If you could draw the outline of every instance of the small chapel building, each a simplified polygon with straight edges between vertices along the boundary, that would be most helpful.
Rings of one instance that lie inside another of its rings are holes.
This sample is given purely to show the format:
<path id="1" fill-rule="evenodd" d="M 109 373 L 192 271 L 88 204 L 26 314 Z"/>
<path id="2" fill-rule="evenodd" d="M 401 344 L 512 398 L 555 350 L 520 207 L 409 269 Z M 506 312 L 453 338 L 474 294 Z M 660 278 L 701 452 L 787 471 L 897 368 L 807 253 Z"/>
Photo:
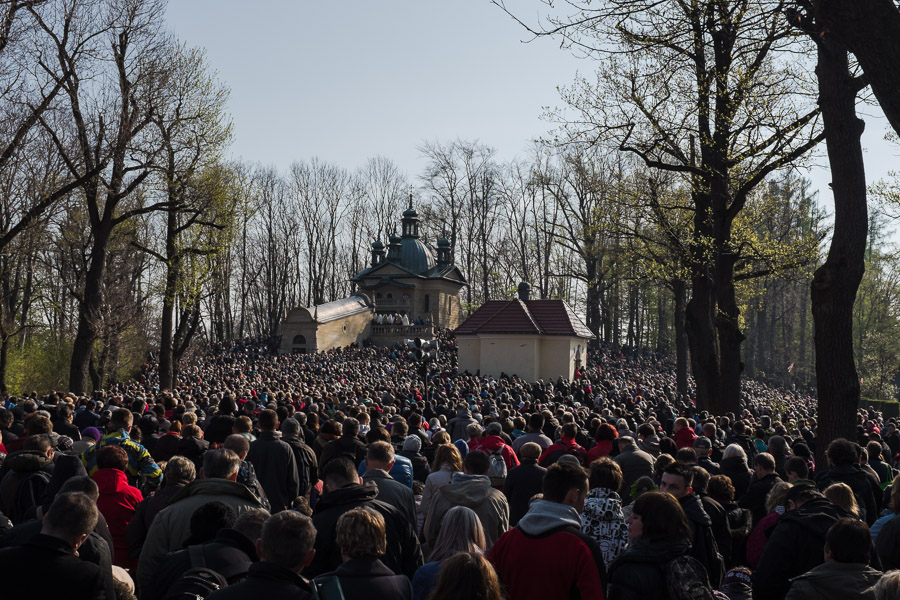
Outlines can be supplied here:
<path id="1" fill-rule="evenodd" d="M 454 330 L 458 345 L 458 371 L 487 376 L 516 375 L 527 381 L 554 378 L 573 379 L 575 369 L 586 364 L 587 342 L 595 337 L 565 301 L 558 299 L 530 300 L 530 286 L 526 283 L 520 283 L 518 297 L 512 300 L 487 301 Z"/>
<path id="2" fill-rule="evenodd" d="M 436 328 L 456 328 L 460 321 L 460 289 L 468 283 L 455 263 L 450 241 L 441 236 L 434 247 L 421 238 L 420 220 L 410 198 L 409 207 L 402 213 L 401 235 L 391 234 L 387 247 L 378 239 L 371 244 L 371 264 L 351 278 L 359 291 L 350 297 L 311 307 L 297 307 L 288 312 L 281 326 L 280 353 L 315 353 L 369 340 L 375 344 L 388 346 L 407 338 L 433 338 Z"/>

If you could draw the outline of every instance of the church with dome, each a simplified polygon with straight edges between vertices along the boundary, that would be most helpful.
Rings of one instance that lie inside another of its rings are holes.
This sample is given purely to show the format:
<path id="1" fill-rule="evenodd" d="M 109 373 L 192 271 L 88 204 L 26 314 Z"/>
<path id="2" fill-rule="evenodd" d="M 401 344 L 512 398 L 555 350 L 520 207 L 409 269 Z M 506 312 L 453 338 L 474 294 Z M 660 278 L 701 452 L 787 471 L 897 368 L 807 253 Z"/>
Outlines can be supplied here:
<path id="1" fill-rule="evenodd" d="M 425 242 L 420 234 L 420 217 L 411 204 L 402 214 L 401 235 L 391 234 L 387 247 L 378 239 L 371 244 L 371 264 L 351 278 L 359 291 L 350 297 L 313 307 L 297 307 L 289 312 L 282 324 L 280 353 L 313 353 L 370 340 L 377 345 L 391 345 L 405 338 L 432 338 L 436 328 L 456 328 L 460 322 L 460 289 L 468 283 L 455 263 L 450 241 L 442 237 L 433 246 Z"/>

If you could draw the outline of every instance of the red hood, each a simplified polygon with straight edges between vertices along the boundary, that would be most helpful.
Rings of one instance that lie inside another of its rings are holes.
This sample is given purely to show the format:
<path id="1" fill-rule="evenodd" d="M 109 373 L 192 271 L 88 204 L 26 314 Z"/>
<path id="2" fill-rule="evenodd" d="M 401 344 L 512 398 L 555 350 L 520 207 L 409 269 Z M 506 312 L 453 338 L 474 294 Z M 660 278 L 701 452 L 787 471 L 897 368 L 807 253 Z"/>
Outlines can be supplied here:
<path id="1" fill-rule="evenodd" d="M 479 444 L 487 449 L 492 452 L 495 451 L 505 445 L 505 443 L 501 437 L 494 435 L 487 435 L 480 439 Z"/>
<path id="2" fill-rule="evenodd" d="M 93 474 L 92 478 L 97 484 L 101 494 L 119 493 L 125 491 L 129 486 L 126 474 L 120 470 L 112 468 L 104 468 L 97 471 Z"/>

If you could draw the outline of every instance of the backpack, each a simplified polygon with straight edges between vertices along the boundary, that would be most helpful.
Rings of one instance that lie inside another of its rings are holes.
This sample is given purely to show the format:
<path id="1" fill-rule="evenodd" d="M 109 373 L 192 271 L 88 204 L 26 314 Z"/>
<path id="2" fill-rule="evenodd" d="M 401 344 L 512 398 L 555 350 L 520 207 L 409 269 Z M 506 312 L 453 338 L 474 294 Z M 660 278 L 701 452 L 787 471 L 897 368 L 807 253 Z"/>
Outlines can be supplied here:
<path id="1" fill-rule="evenodd" d="M 706 570 L 700 562 L 691 556 L 679 556 L 666 563 L 663 567 L 668 598 L 672 600 L 713 600 L 714 598 Z"/>
<path id="2" fill-rule="evenodd" d="M 752 517 L 752 513 L 747 509 L 737 508 L 726 514 L 726 525 L 732 540 L 732 553 L 729 564 L 725 566 L 729 568 L 734 566 L 745 565 L 747 561 L 746 556 L 746 545 L 753 528 Z"/>
<path id="3" fill-rule="evenodd" d="M 487 474 L 490 477 L 492 486 L 503 486 L 504 483 L 507 476 L 507 465 L 502 453 L 503 447 L 502 445 L 495 450 L 490 452 L 489 456 L 490 464 Z"/>
<path id="4" fill-rule="evenodd" d="M 13 522 L 18 524 L 33 517 L 34 513 L 33 508 L 41 504 L 41 499 L 50 481 L 50 474 L 40 470 L 26 474 L 22 477 L 17 485 L 15 501 L 13 513 L 10 517 Z"/>
<path id="5" fill-rule="evenodd" d="M 191 568 L 181 575 L 169 589 L 162 600 L 202 600 L 216 591 L 228 586 L 228 582 L 222 575 L 206 566 L 202 545 L 192 545 L 187 547 Z"/>

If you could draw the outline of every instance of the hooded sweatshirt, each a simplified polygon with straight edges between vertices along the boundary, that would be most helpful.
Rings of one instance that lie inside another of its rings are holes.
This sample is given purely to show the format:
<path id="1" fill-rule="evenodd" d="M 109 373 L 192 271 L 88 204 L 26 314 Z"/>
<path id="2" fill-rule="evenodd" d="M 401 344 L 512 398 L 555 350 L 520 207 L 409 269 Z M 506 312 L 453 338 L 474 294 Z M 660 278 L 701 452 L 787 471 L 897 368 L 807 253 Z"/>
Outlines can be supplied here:
<path id="1" fill-rule="evenodd" d="M 576 590 L 581 598 L 604 598 L 603 592 L 606 570 L 600 549 L 594 540 L 581 532 L 581 523 L 577 511 L 570 506 L 545 500 L 535 500 L 517 526 L 500 537 L 486 556 L 496 568 L 510 600 L 568 600 Z"/>
<path id="2" fill-rule="evenodd" d="M 473 510 L 480 517 L 487 540 L 487 546 L 490 547 L 499 536 L 509 528 L 509 507 L 505 495 L 492 487 L 490 478 L 485 475 L 473 475 L 457 472 L 452 475 L 450 483 L 440 488 L 435 495 L 431 509 L 426 518 L 425 529 L 427 542 L 433 545 L 440 531 L 440 525 L 444 515 L 454 506 L 464 506 Z"/>

